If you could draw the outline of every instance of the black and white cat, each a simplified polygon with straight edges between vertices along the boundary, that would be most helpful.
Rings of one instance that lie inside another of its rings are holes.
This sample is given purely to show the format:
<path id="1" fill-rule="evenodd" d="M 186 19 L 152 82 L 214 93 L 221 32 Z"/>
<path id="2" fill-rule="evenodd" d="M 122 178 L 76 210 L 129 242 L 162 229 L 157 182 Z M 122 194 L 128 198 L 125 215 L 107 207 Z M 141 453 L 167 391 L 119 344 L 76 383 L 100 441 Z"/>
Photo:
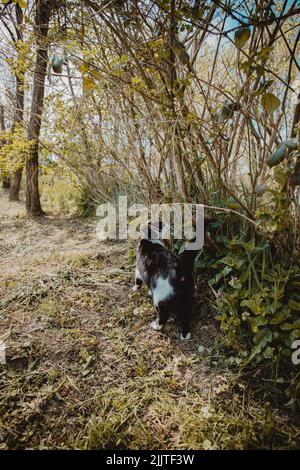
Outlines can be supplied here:
<path id="1" fill-rule="evenodd" d="M 138 290 L 144 282 L 149 288 L 152 295 L 152 299 L 158 315 L 157 319 L 151 323 L 151 327 L 156 330 L 160 330 L 167 321 L 171 313 L 176 314 L 180 321 L 182 329 L 180 339 L 187 340 L 191 339 L 190 323 L 194 300 L 194 285 L 193 272 L 194 262 L 198 252 L 194 250 L 188 250 L 177 256 L 165 247 L 159 235 L 162 230 L 162 224 L 156 224 L 148 225 L 144 231 L 145 238 L 140 241 L 137 252 L 135 282 L 134 291 Z"/>

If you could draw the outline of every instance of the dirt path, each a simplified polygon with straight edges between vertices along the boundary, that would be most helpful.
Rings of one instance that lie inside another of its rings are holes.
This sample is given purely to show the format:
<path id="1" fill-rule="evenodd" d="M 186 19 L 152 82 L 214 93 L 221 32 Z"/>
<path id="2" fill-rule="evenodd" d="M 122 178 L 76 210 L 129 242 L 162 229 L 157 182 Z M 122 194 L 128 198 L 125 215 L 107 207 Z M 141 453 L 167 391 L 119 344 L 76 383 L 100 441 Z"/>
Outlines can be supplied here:
<path id="1" fill-rule="evenodd" d="M 6 365 L 0 366 L 0 448 L 101 448 L 198 449 L 295 447 L 296 443 L 296 427 L 275 409 L 270 412 L 263 395 L 259 401 L 248 389 L 247 383 L 228 367 L 228 357 L 224 356 L 221 336 L 209 310 L 205 283 L 200 282 L 198 290 L 199 302 L 194 323 L 192 342 L 184 343 L 178 340 L 178 326 L 171 323 L 162 334 L 148 328 L 154 312 L 145 292 L 133 293 L 129 290 L 133 281 L 134 245 L 127 243 L 100 243 L 95 236 L 95 222 L 83 222 L 65 217 L 47 217 L 39 222 L 26 220 L 22 204 L 7 204 L 5 196 L 0 196 L 0 339 L 6 346 Z"/>

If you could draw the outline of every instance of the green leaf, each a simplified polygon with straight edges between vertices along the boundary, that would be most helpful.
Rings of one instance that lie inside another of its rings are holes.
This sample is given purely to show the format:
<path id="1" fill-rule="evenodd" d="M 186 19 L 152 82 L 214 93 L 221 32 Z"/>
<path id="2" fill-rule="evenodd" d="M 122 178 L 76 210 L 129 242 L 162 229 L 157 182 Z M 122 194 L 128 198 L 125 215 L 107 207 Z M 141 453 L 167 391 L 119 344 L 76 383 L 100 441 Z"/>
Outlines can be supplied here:
<path id="1" fill-rule="evenodd" d="M 229 282 L 228 284 L 232 287 L 236 289 L 240 289 L 239 290 L 243 287 L 239 279 L 238 279 L 234 277 L 232 277 L 232 278 Z"/>
<path id="2" fill-rule="evenodd" d="M 280 325 L 280 329 L 286 331 L 292 330 L 293 328 L 291 323 L 286 322 Z"/>
<path id="3" fill-rule="evenodd" d="M 254 314 L 258 315 L 263 313 L 263 310 L 260 304 L 261 304 L 262 300 L 261 298 L 257 298 L 255 299 L 246 299 L 241 302 L 240 305 L 244 307 L 245 306 L 249 308 Z"/>
<path id="4" fill-rule="evenodd" d="M 292 331 L 290 336 L 292 340 L 296 339 L 300 337 L 300 329 L 297 329 Z"/>
<path id="5" fill-rule="evenodd" d="M 259 65 L 256 65 L 253 67 L 258 77 L 262 77 L 264 73 L 264 69 L 263 67 Z"/>
<path id="6" fill-rule="evenodd" d="M 251 32 L 249 28 L 245 27 L 239 29 L 235 32 L 234 39 L 235 45 L 240 48 L 242 48 L 246 43 L 249 39 L 251 35 Z"/>
<path id="7" fill-rule="evenodd" d="M 266 93 L 262 96 L 261 101 L 261 103 L 263 107 L 268 114 L 272 114 L 280 105 L 281 102 L 280 101 L 273 93 Z"/>
<path id="8" fill-rule="evenodd" d="M 254 339 L 255 344 L 248 359 L 248 363 L 249 362 L 258 354 L 265 348 L 266 344 L 272 341 L 272 333 L 270 329 L 266 328 L 265 328 L 260 331 L 257 334 Z"/>
<path id="9" fill-rule="evenodd" d="M 231 272 L 233 268 L 227 265 L 225 268 L 216 274 L 214 278 L 210 280 L 210 285 L 213 285 L 218 283 L 220 279 L 221 279 L 227 275 Z"/>
<path id="10" fill-rule="evenodd" d="M 226 205 L 227 207 L 232 209 L 236 209 L 240 208 L 240 206 L 238 202 L 232 197 L 230 195 L 226 201 Z"/>
<path id="11" fill-rule="evenodd" d="M 269 167 L 272 167 L 279 164 L 280 162 L 284 160 L 286 151 L 286 146 L 283 144 L 277 148 L 267 160 L 267 165 L 268 163 Z"/>
<path id="12" fill-rule="evenodd" d="M 300 318 L 296 320 L 292 325 L 293 329 L 300 329 Z"/>
<path id="13" fill-rule="evenodd" d="M 288 303 L 288 306 L 293 310 L 300 311 L 300 302 L 295 301 L 297 300 L 291 299 L 290 299 Z"/>
<path id="14" fill-rule="evenodd" d="M 280 144 L 280 145 L 272 154 L 267 160 L 267 164 L 271 167 L 272 167 L 279 164 L 280 162 L 284 160 L 286 152 L 289 149 L 293 150 L 297 148 L 297 139 L 295 138 L 290 138 L 292 139 L 288 139 Z"/>
<path id="15" fill-rule="evenodd" d="M 249 61 L 245 61 L 241 63 L 239 67 L 240 67 L 240 71 L 241 69 L 245 74 L 251 71 L 251 67 L 249 63 Z"/>
<path id="16" fill-rule="evenodd" d="M 269 359 L 273 357 L 274 353 L 274 348 L 272 347 L 267 347 L 263 354 L 264 358 Z"/>
<path id="17" fill-rule="evenodd" d="M 273 49 L 273 47 L 263 47 L 257 54 L 257 56 L 263 59 L 264 59 L 268 60 L 270 56 L 270 54 Z"/>
<path id="18" fill-rule="evenodd" d="M 219 260 L 219 262 L 227 265 L 228 266 L 234 267 L 238 269 L 239 268 L 243 265 L 244 262 L 245 261 L 231 256 L 226 256 Z"/>
<path id="19" fill-rule="evenodd" d="M 270 324 L 272 324 L 276 325 L 281 323 L 286 320 L 286 319 L 290 317 L 290 312 L 288 311 L 281 311 L 275 315 L 270 322 Z"/>
<path id="20" fill-rule="evenodd" d="M 248 320 L 251 325 L 252 330 L 255 334 L 256 333 L 259 331 L 259 327 L 264 326 L 268 324 L 268 319 L 264 317 L 258 316 L 251 318 Z M 245 316 L 245 311 L 244 314 Z"/>
<path id="21" fill-rule="evenodd" d="M 269 232 L 273 233 L 277 231 L 278 229 L 278 224 L 276 220 L 271 219 L 264 223 L 264 225 L 266 230 Z"/>

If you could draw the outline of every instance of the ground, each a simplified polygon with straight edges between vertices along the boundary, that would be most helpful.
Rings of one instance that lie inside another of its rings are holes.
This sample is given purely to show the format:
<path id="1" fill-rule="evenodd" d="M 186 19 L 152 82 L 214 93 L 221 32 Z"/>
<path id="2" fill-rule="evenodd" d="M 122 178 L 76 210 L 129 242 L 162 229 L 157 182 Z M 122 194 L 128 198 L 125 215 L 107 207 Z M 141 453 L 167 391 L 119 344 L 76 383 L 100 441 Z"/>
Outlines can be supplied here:
<path id="1" fill-rule="evenodd" d="M 26 221 L 23 203 L 8 203 L 6 195 L 0 196 L 0 339 L 6 346 L 6 365 L 0 365 L 0 449 L 71 449 L 234 449 L 257 448 L 294 448 L 299 446 L 299 430 L 296 419 L 273 394 L 276 381 L 262 381 L 256 371 L 258 385 L 253 386 L 254 374 L 230 367 L 231 358 L 212 312 L 210 295 L 204 277 L 197 280 L 197 304 L 194 317 L 192 341 L 186 342 L 179 341 L 179 326 L 172 321 L 162 333 L 149 329 L 154 312 L 145 290 L 135 293 L 131 291 L 134 269 L 134 244 L 122 242 L 100 242 L 95 235 L 96 220 L 84 221 L 64 216 L 48 216 L 38 221 Z"/>

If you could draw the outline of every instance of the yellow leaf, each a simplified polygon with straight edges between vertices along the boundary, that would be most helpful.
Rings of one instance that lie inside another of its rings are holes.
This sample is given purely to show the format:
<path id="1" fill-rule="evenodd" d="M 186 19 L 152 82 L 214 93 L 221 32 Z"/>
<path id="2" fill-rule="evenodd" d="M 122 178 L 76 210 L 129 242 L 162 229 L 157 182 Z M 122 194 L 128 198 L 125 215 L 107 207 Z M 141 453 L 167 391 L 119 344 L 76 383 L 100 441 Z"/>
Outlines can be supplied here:
<path id="1" fill-rule="evenodd" d="M 119 59 L 118 62 L 119 64 L 123 64 L 128 62 L 129 58 L 127 55 L 123 54 Z"/>
<path id="2" fill-rule="evenodd" d="M 191 112 L 187 114 L 186 117 L 188 122 L 195 122 L 197 120 L 197 116 L 193 113 L 191 113 Z"/>
<path id="3" fill-rule="evenodd" d="M 18 0 L 18 3 L 21 8 L 25 9 L 27 6 L 27 1 L 23 0 Z"/>
<path id="4" fill-rule="evenodd" d="M 251 32 L 249 28 L 245 27 L 239 29 L 235 32 L 234 39 L 235 45 L 240 48 L 242 48 L 251 36 Z"/>
<path id="5" fill-rule="evenodd" d="M 93 78 L 95 78 L 99 80 L 99 79 L 103 78 L 101 74 L 101 73 L 94 69 L 91 69 L 90 71 L 90 75 L 91 74 Z"/>
<path id="6" fill-rule="evenodd" d="M 89 70 L 89 64 L 84 63 L 79 66 L 79 71 L 82 73 L 84 73 Z"/>
<path id="7" fill-rule="evenodd" d="M 136 77 L 132 77 L 131 82 L 133 85 L 136 85 L 142 82 L 142 79 L 140 77 L 134 76 Z"/>
<path id="8" fill-rule="evenodd" d="M 261 101 L 261 103 L 265 110 L 268 114 L 272 114 L 280 105 L 280 100 L 272 93 L 266 93 L 262 96 Z"/>
<path id="9" fill-rule="evenodd" d="M 84 76 L 86 77 L 83 77 L 83 91 L 85 94 L 92 90 L 94 88 L 95 84 L 94 79 L 88 76 Z"/>

